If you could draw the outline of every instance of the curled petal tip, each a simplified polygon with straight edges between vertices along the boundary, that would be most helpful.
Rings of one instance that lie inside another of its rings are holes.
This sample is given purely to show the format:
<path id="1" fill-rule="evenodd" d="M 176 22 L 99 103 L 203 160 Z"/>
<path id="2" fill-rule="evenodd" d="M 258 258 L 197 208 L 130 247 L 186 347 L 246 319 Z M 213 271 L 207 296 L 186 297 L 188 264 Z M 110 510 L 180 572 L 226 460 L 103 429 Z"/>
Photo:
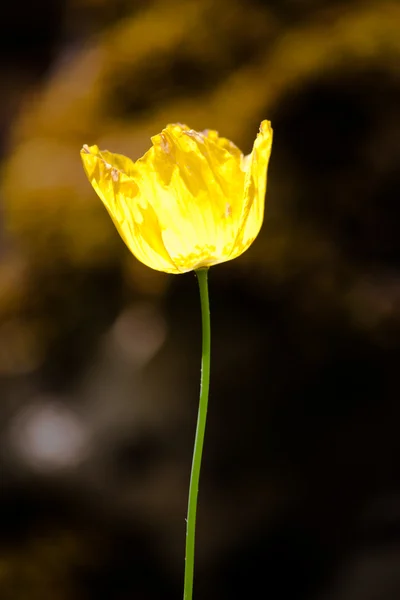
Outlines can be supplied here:
<path id="1" fill-rule="evenodd" d="M 260 130 L 259 128 L 260 133 L 267 134 L 272 134 L 272 130 L 271 123 L 269 120 L 263 120 L 260 125 Z"/>

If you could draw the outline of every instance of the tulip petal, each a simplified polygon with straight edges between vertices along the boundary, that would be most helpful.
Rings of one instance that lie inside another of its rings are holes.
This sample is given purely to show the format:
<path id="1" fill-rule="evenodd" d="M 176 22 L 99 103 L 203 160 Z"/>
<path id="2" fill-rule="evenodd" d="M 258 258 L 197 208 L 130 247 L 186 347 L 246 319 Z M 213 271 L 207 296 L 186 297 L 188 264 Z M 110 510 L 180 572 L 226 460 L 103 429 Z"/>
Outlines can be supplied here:
<path id="1" fill-rule="evenodd" d="M 89 147 L 85 145 L 81 151 L 81 155 L 85 171 L 93 187 L 103 202 L 123 240 L 131 251 L 141 262 L 154 269 L 175 274 L 180 272 L 172 260 L 166 249 L 162 239 L 160 227 L 156 213 L 146 197 L 142 195 L 136 181 L 136 166 L 129 158 L 106 151 L 100 151 L 96 145 Z"/>
<path id="2" fill-rule="evenodd" d="M 202 132 L 205 136 L 215 144 L 220 147 L 227 151 L 231 154 L 240 162 L 243 155 L 239 148 L 231 141 L 226 138 L 219 136 L 218 132 L 214 130 L 209 130 L 209 129 Z"/>
<path id="3" fill-rule="evenodd" d="M 273 132 L 269 121 L 263 121 L 260 126 L 260 130 L 254 143 L 251 154 L 243 158 L 243 168 L 246 172 L 245 176 L 244 193 L 242 201 L 242 211 L 236 238 L 230 258 L 231 259 L 235 258 L 247 250 L 257 236 L 261 228 L 263 222 L 267 179 L 267 170 L 271 152 Z"/>
<path id="4" fill-rule="evenodd" d="M 163 241 L 173 261 L 181 271 L 188 271 L 201 266 L 207 266 L 228 260 L 235 239 L 241 212 L 239 203 L 232 200 L 242 197 L 245 175 L 241 168 L 241 151 L 235 152 L 222 137 L 222 142 L 216 141 L 216 133 L 206 135 L 193 131 L 182 125 L 169 125 L 162 133 L 152 138 L 153 147 L 135 164 L 141 176 L 139 184 L 142 194 L 151 198 L 151 202 L 160 222 Z"/>

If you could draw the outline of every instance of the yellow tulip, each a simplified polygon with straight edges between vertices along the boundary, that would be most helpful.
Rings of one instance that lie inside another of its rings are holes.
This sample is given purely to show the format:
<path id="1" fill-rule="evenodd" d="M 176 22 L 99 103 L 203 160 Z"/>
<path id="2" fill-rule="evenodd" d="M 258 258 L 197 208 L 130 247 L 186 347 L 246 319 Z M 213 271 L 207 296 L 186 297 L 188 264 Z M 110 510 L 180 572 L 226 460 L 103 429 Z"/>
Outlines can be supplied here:
<path id="1" fill-rule="evenodd" d="M 234 144 L 210 129 L 200 133 L 180 124 L 169 125 L 159 134 L 152 138 L 153 145 L 144 156 L 135 162 L 124 156 L 100 150 L 97 146 L 82 146 L 81 155 L 88 179 L 106 207 L 123 240 L 139 261 L 156 270 L 177 274 L 221 263 L 238 257 L 249 247 L 258 234 L 263 221 L 267 170 L 272 144 L 272 130 L 269 121 L 263 121 L 250 155 L 244 156 Z"/>

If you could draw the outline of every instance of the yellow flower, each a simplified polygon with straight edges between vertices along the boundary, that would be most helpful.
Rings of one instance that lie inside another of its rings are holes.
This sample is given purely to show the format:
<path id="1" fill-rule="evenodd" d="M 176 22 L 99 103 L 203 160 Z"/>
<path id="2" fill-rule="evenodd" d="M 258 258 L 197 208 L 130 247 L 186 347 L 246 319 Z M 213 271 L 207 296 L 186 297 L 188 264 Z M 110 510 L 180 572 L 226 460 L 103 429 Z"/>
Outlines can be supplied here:
<path id="1" fill-rule="evenodd" d="M 93 187 L 105 205 L 122 238 L 135 257 L 153 269 L 176 274 L 221 263 L 238 257 L 249 247 L 258 234 L 263 221 L 267 170 L 272 145 L 272 130 L 269 121 L 263 121 L 250 155 L 244 156 L 234 144 L 211 130 L 200 133 L 179 124 L 168 125 L 161 133 L 152 138 L 153 145 L 145 155 L 135 162 L 124 156 L 100 150 L 97 146 L 82 146 L 81 155 L 86 173 Z"/>

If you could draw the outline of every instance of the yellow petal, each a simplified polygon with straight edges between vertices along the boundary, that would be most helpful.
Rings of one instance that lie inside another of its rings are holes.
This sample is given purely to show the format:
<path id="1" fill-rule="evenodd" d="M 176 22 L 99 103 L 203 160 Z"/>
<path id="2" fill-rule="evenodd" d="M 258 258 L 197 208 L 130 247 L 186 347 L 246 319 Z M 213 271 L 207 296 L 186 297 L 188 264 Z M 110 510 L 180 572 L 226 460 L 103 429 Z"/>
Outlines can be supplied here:
<path id="1" fill-rule="evenodd" d="M 139 185 L 143 194 L 149 196 L 160 221 L 163 241 L 172 259 L 182 272 L 228 260 L 236 236 L 238 219 L 240 215 L 239 203 L 233 200 L 242 197 L 245 176 L 241 168 L 241 153 L 228 150 L 224 141 L 220 143 L 213 137 L 193 131 L 182 125 L 168 125 L 162 133 L 152 138 L 153 146 L 145 156 L 136 163 L 141 176 Z"/>
<path id="2" fill-rule="evenodd" d="M 96 145 L 89 147 L 85 145 L 81 151 L 81 155 L 84 167 L 89 180 L 107 209 L 119 233 L 130 250 L 141 262 L 154 269 L 172 273 L 180 273 L 179 269 L 175 266 L 164 246 L 157 216 L 147 198 L 142 196 L 135 180 L 136 171 L 135 164 L 130 159 L 123 156 L 105 151 L 100 152 Z"/>
<path id="3" fill-rule="evenodd" d="M 221 137 L 217 131 L 208 129 L 201 133 L 205 136 L 215 144 L 220 147 L 227 151 L 231 154 L 240 162 L 242 158 L 242 153 L 236 145 L 231 141 L 225 138 Z"/>
<path id="4" fill-rule="evenodd" d="M 251 154 L 243 158 L 243 167 L 246 173 L 244 191 L 242 202 L 242 212 L 236 238 L 230 259 L 236 258 L 248 249 L 257 236 L 262 226 L 264 215 L 265 198 L 267 181 L 267 172 L 271 151 L 273 135 L 273 131 L 269 121 L 264 120 L 260 126 L 260 130 L 254 143 Z"/>

